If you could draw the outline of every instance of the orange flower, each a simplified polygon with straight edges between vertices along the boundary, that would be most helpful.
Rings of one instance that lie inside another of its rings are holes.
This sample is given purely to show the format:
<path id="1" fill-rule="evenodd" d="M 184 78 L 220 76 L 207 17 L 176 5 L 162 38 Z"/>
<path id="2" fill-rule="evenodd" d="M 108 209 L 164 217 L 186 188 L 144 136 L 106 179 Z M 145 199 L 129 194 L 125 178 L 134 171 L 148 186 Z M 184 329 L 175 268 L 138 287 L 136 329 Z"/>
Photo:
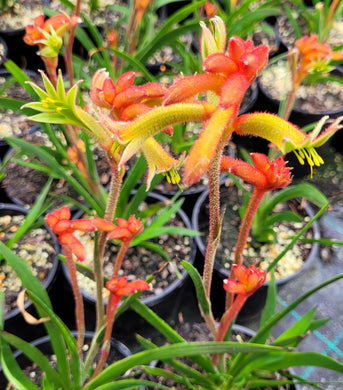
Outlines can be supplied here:
<path id="1" fill-rule="evenodd" d="M 31 45 L 39 45 L 46 37 L 45 33 L 49 34 L 54 30 L 59 37 L 62 37 L 67 30 L 70 26 L 79 22 L 79 19 L 74 17 L 70 18 L 64 14 L 59 14 L 53 16 L 45 21 L 44 20 L 44 15 L 40 15 L 35 18 L 33 26 L 30 25 L 26 26 L 26 33 L 23 39 L 26 44 Z"/>
<path id="2" fill-rule="evenodd" d="M 107 282 L 106 283 L 106 287 L 115 298 L 120 299 L 121 297 L 133 294 L 139 291 L 149 290 L 150 288 L 149 284 L 142 280 L 138 280 L 131 282 L 127 282 L 127 277 L 114 277 Z"/>
<path id="3" fill-rule="evenodd" d="M 327 44 L 318 42 L 318 36 L 314 34 L 310 36 L 304 36 L 295 42 L 295 49 L 290 53 L 289 57 L 290 69 L 291 67 L 293 81 L 295 85 L 299 85 L 305 77 L 313 73 L 321 73 L 330 71 L 333 68 L 329 65 L 331 61 L 343 60 L 343 52 L 336 51 L 332 51 L 331 47 Z"/>
<path id="4" fill-rule="evenodd" d="M 128 220 L 121 218 L 116 218 L 117 227 L 116 225 L 113 230 L 110 231 L 108 235 L 108 239 L 115 239 L 120 240 L 124 242 L 130 241 L 138 234 L 143 231 L 143 225 L 140 220 L 133 215 L 131 215 Z"/>
<path id="5" fill-rule="evenodd" d="M 255 167 L 244 161 L 238 160 L 228 156 L 223 156 L 221 162 L 221 171 L 227 171 L 241 178 L 251 184 L 255 187 L 266 191 L 270 191 L 278 188 L 282 188 L 290 184 L 292 178 L 290 174 L 291 168 L 286 167 L 285 162 L 283 157 L 280 157 L 275 160 L 270 162 L 266 155 L 259 153 L 252 153 L 251 156 Z"/>
<path id="6" fill-rule="evenodd" d="M 164 96 L 165 89 L 161 84 L 152 82 L 139 86 L 132 85 L 135 79 L 135 72 L 127 72 L 120 76 L 115 84 L 104 69 L 101 69 L 96 72 L 92 78 L 90 92 L 93 103 L 100 107 L 103 107 L 111 110 L 116 119 L 122 120 L 121 115 L 122 110 L 133 104 L 140 103 L 149 104 L 150 101 L 154 101 L 160 99 Z"/>
<path id="7" fill-rule="evenodd" d="M 62 246 L 66 246 L 80 261 L 84 260 L 86 255 L 85 250 L 81 242 L 72 234 L 77 230 L 85 232 L 91 232 L 96 230 L 96 227 L 90 220 L 86 219 L 70 220 L 71 214 L 69 209 L 66 205 L 60 209 L 55 210 L 51 213 L 47 214 L 45 220 L 46 223 L 58 237 L 59 242 Z"/>
<path id="8" fill-rule="evenodd" d="M 237 294 L 245 296 L 249 296 L 253 294 L 256 290 L 262 286 L 265 281 L 266 277 L 265 273 L 261 271 L 253 265 L 252 265 L 247 268 L 243 265 L 233 264 L 232 269 L 235 277 L 238 281 L 231 279 L 224 279 L 224 289 L 229 293 L 233 294 Z"/>
<path id="9" fill-rule="evenodd" d="M 207 1 L 204 6 L 204 10 L 207 18 L 212 18 L 216 16 L 218 12 L 218 10 L 217 6 L 208 1 Z"/>

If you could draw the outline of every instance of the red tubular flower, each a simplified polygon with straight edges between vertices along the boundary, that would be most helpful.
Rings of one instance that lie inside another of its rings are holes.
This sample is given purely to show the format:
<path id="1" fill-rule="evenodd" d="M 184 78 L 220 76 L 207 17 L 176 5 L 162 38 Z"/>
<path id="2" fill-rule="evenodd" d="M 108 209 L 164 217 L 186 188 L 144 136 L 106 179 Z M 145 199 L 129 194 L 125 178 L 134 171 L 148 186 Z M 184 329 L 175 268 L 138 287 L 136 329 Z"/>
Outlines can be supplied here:
<path id="1" fill-rule="evenodd" d="M 143 231 L 143 225 L 140 220 L 133 215 L 131 215 L 128 220 L 121 218 L 116 218 L 117 226 L 113 230 L 108 233 L 108 239 L 116 239 L 125 242 L 130 241 L 138 234 Z"/>
<path id="2" fill-rule="evenodd" d="M 286 187 L 292 180 L 290 173 L 291 168 L 285 166 L 285 162 L 283 157 L 280 157 L 275 160 L 270 162 L 266 155 L 259 153 L 252 153 L 251 156 L 255 167 L 246 162 L 232 158 L 228 156 L 223 156 L 221 162 L 221 171 L 227 171 L 241 178 L 251 184 L 255 187 L 266 191 L 270 191 L 279 188 Z"/>
<path id="3" fill-rule="evenodd" d="M 266 273 L 261 271 L 253 265 L 252 265 L 247 268 L 243 265 L 233 264 L 232 268 L 234 276 L 238 281 L 231 279 L 225 279 L 223 283 L 225 291 L 232 294 L 236 294 L 245 296 L 249 296 L 253 294 L 256 290 L 262 286 L 265 281 L 266 277 Z"/>
<path id="4" fill-rule="evenodd" d="M 142 280 L 138 280 L 131 282 L 127 282 L 127 277 L 113 277 L 106 283 L 106 287 L 115 298 L 120 299 L 121 297 L 133 294 L 138 291 L 142 291 L 151 289 L 148 283 Z"/>
<path id="5" fill-rule="evenodd" d="M 86 255 L 85 250 L 82 244 L 72 233 L 77 230 L 85 232 L 91 232 L 96 230 L 96 227 L 90 220 L 86 219 L 70 220 L 71 215 L 70 211 L 68 207 L 65 206 L 60 209 L 55 210 L 51 213 L 47 214 L 45 220 L 46 223 L 58 237 L 60 244 L 69 248 L 74 255 L 81 261 L 84 261 Z"/>

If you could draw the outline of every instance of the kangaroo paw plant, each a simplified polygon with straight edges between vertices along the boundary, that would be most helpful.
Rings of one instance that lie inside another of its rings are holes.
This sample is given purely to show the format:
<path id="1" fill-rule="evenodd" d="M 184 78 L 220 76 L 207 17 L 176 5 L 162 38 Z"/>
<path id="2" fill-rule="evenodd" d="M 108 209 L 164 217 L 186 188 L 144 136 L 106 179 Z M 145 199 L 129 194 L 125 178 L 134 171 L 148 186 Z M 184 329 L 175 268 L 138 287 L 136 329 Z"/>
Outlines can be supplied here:
<path id="1" fill-rule="evenodd" d="M 21 389 L 39 388 L 25 377 L 11 353 L 11 346 L 20 349 L 44 371 L 43 389 L 133 389 L 143 385 L 165 389 L 170 387 L 136 377 L 131 369 L 140 365 L 152 376 L 172 378 L 186 389 L 251 389 L 305 382 L 285 370 L 296 365 L 313 365 L 343 373 L 343 363 L 316 352 L 297 352 L 295 348 L 307 333 L 314 330 L 327 321 L 315 319 L 315 310 L 311 310 L 275 340 L 270 337 L 274 326 L 310 295 L 343 277 L 338 275 L 305 293 L 283 310 L 276 312 L 276 289 L 272 279 L 265 311 L 260 328 L 248 343 L 229 342 L 232 326 L 245 301 L 263 285 L 267 274 L 254 265 L 245 268 L 243 255 L 254 217 L 263 198 L 268 192 L 286 187 L 292 182 L 291 169 L 284 160 L 285 154 L 293 151 L 303 165 L 306 161 L 312 167 L 325 163 L 314 148 L 321 145 L 342 127 L 340 118 L 331 123 L 323 133 L 319 132 L 327 118 L 323 119 L 311 133 L 305 133 L 293 124 L 275 115 L 259 112 L 238 116 L 244 94 L 268 64 L 268 46 L 255 47 L 252 41 L 233 36 L 227 40 L 225 23 L 216 16 L 209 27 L 201 23 L 202 32 L 201 41 L 202 72 L 180 76 L 169 86 L 158 82 L 136 83 L 137 75 L 131 71 L 122 74 L 114 82 L 105 69 L 97 70 L 91 79 L 90 94 L 95 110 L 93 115 L 78 105 L 76 99 L 81 81 L 66 91 L 61 72 L 54 83 L 42 72 L 44 89 L 29 83 L 41 100 L 26 104 L 24 108 L 36 111 L 31 119 L 44 123 L 75 126 L 92 138 L 107 155 L 111 168 L 112 176 L 104 215 L 85 219 L 71 219 L 70 211 L 66 206 L 48 213 L 45 220 L 61 244 L 69 273 L 75 301 L 78 336 L 76 341 L 70 331 L 54 313 L 48 296 L 32 274 L 24 259 L 17 257 L 5 245 L 0 245 L 0 252 L 21 278 L 27 294 L 36 305 L 39 316 L 50 318 L 44 323 L 58 362 L 54 369 L 41 352 L 8 332 L 0 330 L 1 366 L 8 379 Z M 156 173 L 163 173 L 169 182 L 191 186 L 207 173 L 209 178 L 209 237 L 202 275 L 189 262 L 180 262 L 193 279 L 201 313 L 214 342 L 187 342 L 169 325 L 138 299 L 141 291 L 149 289 L 151 279 L 130 281 L 120 275 L 122 262 L 133 239 L 142 232 L 143 225 L 135 215 L 115 219 L 126 162 L 141 153 L 146 160 L 148 169 L 147 191 Z M 221 237 L 220 173 L 228 171 L 253 185 L 253 192 L 243 220 L 235 248 L 235 257 L 230 277 L 222 284 L 227 296 L 225 311 L 217 323 L 212 313 L 210 297 L 214 260 Z M 129 305 L 168 340 L 164 345 L 157 345 L 140 337 L 143 350 L 116 362 L 107 362 L 111 335 L 115 333 L 115 318 Z M 85 359 L 82 354 L 83 339 L 85 330 L 83 302 L 76 276 L 76 259 L 81 263 L 85 256 L 83 244 L 73 235 L 77 232 L 94 232 L 94 269 L 89 273 L 97 285 L 97 322 L 94 339 Z M 240 135 L 262 137 L 274 145 L 279 154 L 275 160 L 257 152 L 251 155 L 253 165 L 224 155 L 224 149 L 234 132 Z M 174 125 L 191 122 L 202 124 L 202 130 L 187 154 L 176 157 L 170 155 L 159 142 L 158 134 L 172 135 Z M 103 259 L 106 243 L 114 239 L 120 246 L 111 279 L 105 281 L 103 274 Z M 164 361 L 171 370 L 145 366 L 153 360 Z M 326 206 L 302 229 L 301 234 L 326 210 Z M 110 297 L 106 306 L 101 295 L 104 285 Z M 46 25 L 38 28 L 45 37 Z M 301 236 L 297 235 L 291 240 L 290 247 Z"/>

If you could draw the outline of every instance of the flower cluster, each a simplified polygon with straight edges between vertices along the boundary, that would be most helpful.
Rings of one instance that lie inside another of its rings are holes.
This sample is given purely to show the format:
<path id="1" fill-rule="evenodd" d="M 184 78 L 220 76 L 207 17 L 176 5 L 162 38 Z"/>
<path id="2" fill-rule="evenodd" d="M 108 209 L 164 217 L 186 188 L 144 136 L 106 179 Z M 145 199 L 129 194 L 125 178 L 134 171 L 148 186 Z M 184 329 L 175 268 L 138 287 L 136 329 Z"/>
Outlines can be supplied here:
<path id="1" fill-rule="evenodd" d="M 116 239 L 125 242 L 130 241 L 143 230 L 143 226 L 141 222 L 132 215 L 127 221 L 121 218 L 116 218 L 116 225 L 102 218 L 82 219 L 75 219 L 71 220 L 71 214 L 70 209 L 66 206 L 64 206 L 60 209 L 55 210 L 51 213 L 48 213 L 45 219 L 46 224 L 51 228 L 54 234 L 56 234 L 61 245 L 66 247 L 76 256 L 79 261 L 84 261 L 86 255 L 84 247 L 80 241 L 72 234 L 76 231 L 86 232 L 101 231 L 108 233 L 107 239 Z"/>

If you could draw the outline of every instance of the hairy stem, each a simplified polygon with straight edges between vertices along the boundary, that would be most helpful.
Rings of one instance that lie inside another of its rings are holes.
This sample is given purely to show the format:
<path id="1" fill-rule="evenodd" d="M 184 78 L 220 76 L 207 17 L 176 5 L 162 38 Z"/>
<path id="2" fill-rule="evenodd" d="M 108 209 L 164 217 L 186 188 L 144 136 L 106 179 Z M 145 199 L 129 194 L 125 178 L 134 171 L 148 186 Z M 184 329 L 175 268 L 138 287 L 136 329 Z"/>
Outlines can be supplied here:
<path id="1" fill-rule="evenodd" d="M 84 308 L 82 295 L 78 284 L 77 277 L 77 270 L 76 265 L 73 259 L 72 251 L 68 247 L 64 245 L 63 248 L 65 254 L 67 267 L 69 272 L 71 284 L 75 302 L 75 306 L 76 326 L 78 332 L 77 341 L 77 346 L 78 352 L 81 357 L 82 354 L 82 349 L 84 342 L 85 327 Z"/>
<path id="2" fill-rule="evenodd" d="M 110 349 L 110 342 L 112 331 L 114 321 L 116 312 L 120 299 L 118 297 L 111 294 L 107 305 L 106 320 L 106 326 L 104 338 L 101 350 L 100 358 L 96 368 L 92 376 L 91 380 L 95 378 L 101 371 L 108 357 Z"/>

